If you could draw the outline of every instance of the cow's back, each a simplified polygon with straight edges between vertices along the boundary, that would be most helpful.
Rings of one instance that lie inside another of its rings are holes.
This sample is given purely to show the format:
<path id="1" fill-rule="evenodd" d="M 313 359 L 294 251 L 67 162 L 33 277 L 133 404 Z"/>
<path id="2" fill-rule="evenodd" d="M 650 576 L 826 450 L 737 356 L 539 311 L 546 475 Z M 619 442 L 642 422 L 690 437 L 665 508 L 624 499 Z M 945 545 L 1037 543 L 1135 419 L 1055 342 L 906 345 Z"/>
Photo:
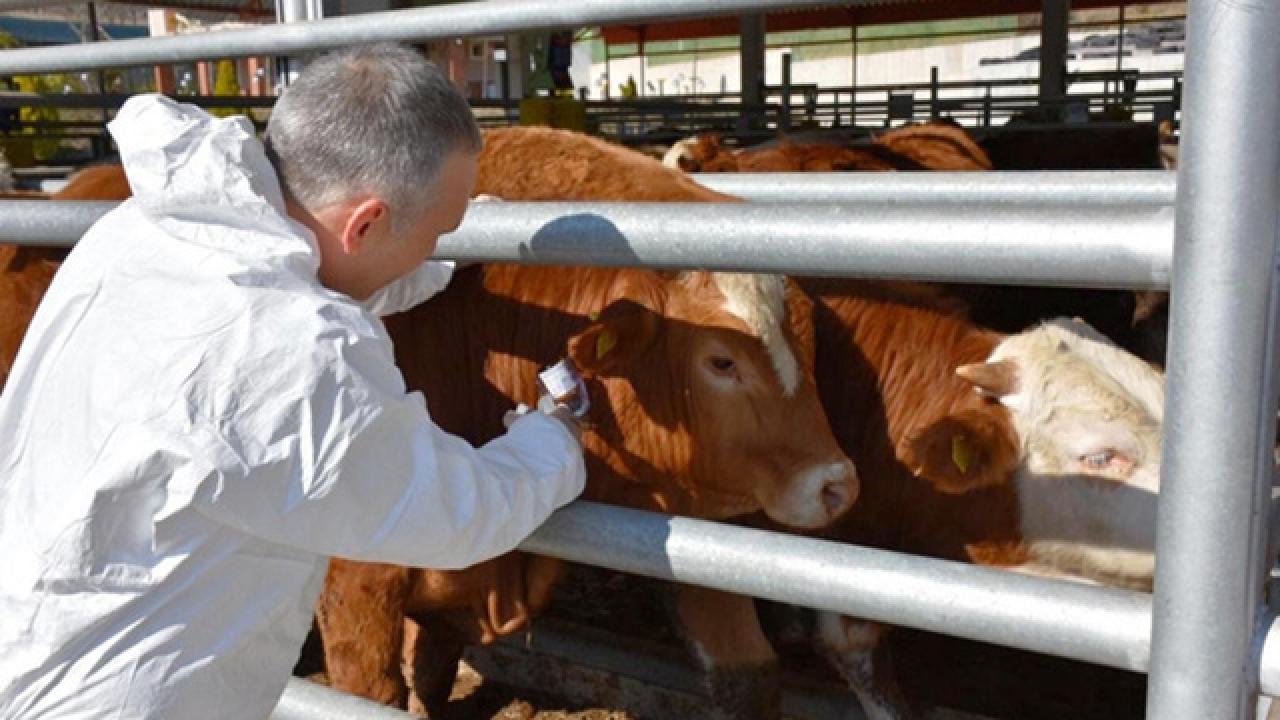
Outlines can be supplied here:
<path id="1" fill-rule="evenodd" d="M 909 125 L 889 131 L 877 137 L 876 143 L 918 163 L 924 169 L 939 171 L 986 171 L 994 168 L 987 154 L 969 134 L 960 126 L 950 122 L 936 121 L 918 125 Z"/>
<path id="2" fill-rule="evenodd" d="M 479 171 L 476 192 L 510 200 L 546 201 L 707 202 L 733 200 L 729 196 L 707 189 L 683 174 L 634 151 L 594 138 L 557 129 L 521 127 L 490 130 L 485 133 L 485 146 L 479 158 Z"/>

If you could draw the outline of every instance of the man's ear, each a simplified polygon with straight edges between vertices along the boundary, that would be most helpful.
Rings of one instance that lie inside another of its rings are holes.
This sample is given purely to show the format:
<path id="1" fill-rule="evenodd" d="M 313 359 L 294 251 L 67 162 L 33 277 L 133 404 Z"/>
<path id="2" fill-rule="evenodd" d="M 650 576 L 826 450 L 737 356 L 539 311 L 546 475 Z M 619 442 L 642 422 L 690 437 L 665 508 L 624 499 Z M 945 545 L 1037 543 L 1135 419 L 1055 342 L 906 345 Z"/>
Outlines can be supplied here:
<path id="1" fill-rule="evenodd" d="M 346 221 L 341 228 L 340 241 L 345 253 L 352 255 L 360 253 L 373 241 L 390 232 L 391 221 L 389 206 L 382 200 L 374 196 L 353 201 Z"/>
<path id="2" fill-rule="evenodd" d="M 568 348 L 569 356 L 585 376 L 606 376 L 624 374 L 649 347 L 658 336 L 659 316 L 651 309 L 631 299 L 623 299 L 614 302 L 607 307 L 584 329 L 569 339 Z"/>
<path id="3" fill-rule="evenodd" d="M 969 410 L 947 416 L 919 430 L 907 440 L 903 460 L 914 473 L 928 481 L 939 491 L 950 494 L 959 494 L 983 487 L 1009 482 L 1017 466 L 1019 457 L 1018 441 L 1011 422 L 998 406 L 988 408 Z"/>

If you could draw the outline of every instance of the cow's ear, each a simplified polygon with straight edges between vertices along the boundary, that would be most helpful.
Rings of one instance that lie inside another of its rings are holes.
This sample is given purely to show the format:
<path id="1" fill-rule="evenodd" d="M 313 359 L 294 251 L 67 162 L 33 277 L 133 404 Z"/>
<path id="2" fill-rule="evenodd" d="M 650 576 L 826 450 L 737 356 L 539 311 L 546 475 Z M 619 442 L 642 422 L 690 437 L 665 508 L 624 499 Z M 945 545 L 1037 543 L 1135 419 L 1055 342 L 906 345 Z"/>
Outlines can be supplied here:
<path id="1" fill-rule="evenodd" d="M 1017 437 L 1010 420 L 1001 407 L 969 410 L 947 416 L 920 429 L 908 438 L 903 459 L 910 469 L 941 492 L 956 494 L 1009 481 L 1017 467 L 1019 452 Z"/>
<path id="2" fill-rule="evenodd" d="M 569 355 L 585 376 L 607 376 L 625 373 L 653 342 L 658 332 L 659 318 L 653 310 L 633 300 L 623 299 L 611 304 L 583 330 L 569 339 Z"/>

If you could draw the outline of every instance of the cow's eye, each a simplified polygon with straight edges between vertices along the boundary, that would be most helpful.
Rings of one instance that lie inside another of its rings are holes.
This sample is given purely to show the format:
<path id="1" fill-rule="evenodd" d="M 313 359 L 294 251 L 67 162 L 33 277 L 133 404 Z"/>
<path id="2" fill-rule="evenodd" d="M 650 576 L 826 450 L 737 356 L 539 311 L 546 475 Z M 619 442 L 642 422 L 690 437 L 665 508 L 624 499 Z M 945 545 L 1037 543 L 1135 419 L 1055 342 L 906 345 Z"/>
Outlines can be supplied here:
<path id="1" fill-rule="evenodd" d="M 709 358 L 708 363 L 715 372 L 726 375 L 733 374 L 736 369 L 736 364 L 733 359 L 723 356 L 713 356 Z"/>
<path id="2" fill-rule="evenodd" d="M 1113 450 L 1107 449 L 1083 455 L 1079 458 L 1080 462 L 1088 468 L 1101 470 L 1109 467 L 1116 458 L 1116 454 Z"/>

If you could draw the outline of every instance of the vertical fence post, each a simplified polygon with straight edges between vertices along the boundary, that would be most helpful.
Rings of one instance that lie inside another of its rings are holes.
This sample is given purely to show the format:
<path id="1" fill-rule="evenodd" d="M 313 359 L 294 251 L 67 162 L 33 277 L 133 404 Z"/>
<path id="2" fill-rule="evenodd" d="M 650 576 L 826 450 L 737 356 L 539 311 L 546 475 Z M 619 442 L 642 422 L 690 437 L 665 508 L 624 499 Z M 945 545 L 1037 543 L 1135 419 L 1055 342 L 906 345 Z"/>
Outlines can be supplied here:
<path id="1" fill-rule="evenodd" d="M 311 19 L 318 19 L 311 14 L 314 9 L 307 0 L 280 0 L 277 4 L 277 22 L 284 23 L 302 22 Z M 278 64 L 280 71 L 279 81 L 285 86 L 293 82 L 301 71 L 303 66 L 302 57 L 298 56 L 280 57 Z"/>
<path id="2" fill-rule="evenodd" d="M 1225 0 L 1191 0 L 1185 86 L 1188 99 L 1178 176 L 1167 409 L 1164 420 L 1163 477 L 1158 523 L 1152 658 L 1146 717 L 1153 720 L 1236 720 L 1253 717 L 1256 686 L 1253 640 L 1268 562 L 1266 548 L 1277 395 L 1272 368 L 1276 361 L 1276 248 L 1280 217 L 1280 92 L 1280 46 L 1274 34 L 1280 26 L 1280 3 Z"/>
<path id="3" fill-rule="evenodd" d="M 937 120 L 939 116 L 939 68 L 936 66 L 931 66 L 930 72 L 929 117 L 930 120 Z"/>
<path id="4" fill-rule="evenodd" d="M 789 130 L 791 126 L 792 56 L 789 51 L 781 54 L 780 117 L 778 126 L 780 130 Z"/>

